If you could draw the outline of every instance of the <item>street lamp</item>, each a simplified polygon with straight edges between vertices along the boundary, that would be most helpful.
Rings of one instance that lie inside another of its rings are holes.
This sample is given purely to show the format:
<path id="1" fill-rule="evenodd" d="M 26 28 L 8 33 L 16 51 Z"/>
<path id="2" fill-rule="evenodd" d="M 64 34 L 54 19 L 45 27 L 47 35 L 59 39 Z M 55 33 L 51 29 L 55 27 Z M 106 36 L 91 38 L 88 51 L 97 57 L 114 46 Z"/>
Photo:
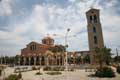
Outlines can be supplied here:
<path id="1" fill-rule="evenodd" d="M 65 56 L 65 62 L 64 63 L 66 72 L 68 69 L 68 61 L 67 57 L 68 59 L 67 55 L 67 51 L 68 45 L 67 41 L 68 37 L 68 34 L 70 30 L 70 28 L 68 28 L 66 33 L 64 37 L 65 37 L 65 45 L 66 49 Z M 53 34 L 53 36 L 57 36 L 57 34 Z"/>
<path id="2" fill-rule="evenodd" d="M 68 58 L 67 54 L 68 54 L 67 50 L 68 46 L 67 40 L 68 36 L 68 32 L 70 31 L 70 27 L 69 29 L 68 27 L 67 32 L 65 36 L 65 44 L 66 48 L 65 57 L 65 69 L 67 72 L 68 68 L 68 59 L 66 58 Z"/>

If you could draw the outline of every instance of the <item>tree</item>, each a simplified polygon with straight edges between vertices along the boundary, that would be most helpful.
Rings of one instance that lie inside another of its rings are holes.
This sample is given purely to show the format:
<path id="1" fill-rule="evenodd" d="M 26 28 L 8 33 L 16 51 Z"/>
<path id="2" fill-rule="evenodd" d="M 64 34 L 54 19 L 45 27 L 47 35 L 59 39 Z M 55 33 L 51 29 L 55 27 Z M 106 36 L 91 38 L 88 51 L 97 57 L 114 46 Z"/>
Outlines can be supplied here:
<path id="1" fill-rule="evenodd" d="M 73 64 L 74 61 L 72 60 L 74 60 L 73 57 L 68 57 L 68 62 L 69 64 Z"/>
<path id="2" fill-rule="evenodd" d="M 96 62 L 98 62 L 100 66 L 100 69 L 102 69 L 103 65 L 103 63 L 106 63 L 108 65 L 110 61 L 111 57 L 111 52 L 110 54 L 111 49 L 105 47 L 103 48 L 95 48 L 95 55 L 94 55 Z"/>
<path id="3" fill-rule="evenodd" d="M 65 46 L 61 45 L 56 45 L 53 47 L 49 47 L 51 48 L 47 49 L 55 53 L 58 52 L 65 52 L 66 50 Z"/>
<path id="4" fill-rule="evenodd" d="M 115 56 L 114 58 L 114 62 L 120 62 L 120 56 Z"/>
<path id="5" fill-rule="evenodd" d="M 14 58 L 14 63 L 18 65 L 19 57 L 17 54 Z"/>
<path id="6" fill-rule="evenodd" d="M 88 53 L 83 59 L 85 63 L 90 63 L 90 55 Z"/>
<path id="7" fill-rule="evenodd" d="M 81 63 L 81 56 L 79 56 L 75 58 L 75 62 L 78 64 Z"/>

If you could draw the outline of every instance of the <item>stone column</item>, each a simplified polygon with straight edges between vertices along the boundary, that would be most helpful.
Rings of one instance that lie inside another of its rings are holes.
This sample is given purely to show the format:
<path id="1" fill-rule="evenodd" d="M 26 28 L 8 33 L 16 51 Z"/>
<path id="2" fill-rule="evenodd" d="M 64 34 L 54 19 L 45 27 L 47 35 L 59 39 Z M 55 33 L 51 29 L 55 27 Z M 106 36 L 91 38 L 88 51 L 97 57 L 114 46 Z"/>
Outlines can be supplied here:
<path id="1" fill-rule="evenodd" d="M 31 57 L 27 58 L 29 59 L 29 65 L 31 65 Z"/>
<path id="2" fill-rule="evenodd" d="M 24 64 L 22 65 L 26 65 L 26 57 L 22 58 L 24 59 Z"/>
<path id="3" fill-rule="evenodd" d="M 64 57 L 62 55 L 62 66 L 64 66 Z"/>
<path id="4" fill-rule="evenodd" d="M 61 57 L 60 56 L 58 57 L 59 63 L 59 67 L 61 64 L 61 60 L 60 59 Z"/>
<path id="5" fill-rule="evenodd" d="M 66 60 L 64 56 L 64 67 L 66 64 Z"/>
<path id="6" fill-rule="evenodd" d="M 36 56 L 34 56 L 34 65 L 36 65 Z"/>
<path id="7" fill-rule="evenodd" d="M 58 64 L 57 61 L 58 57 L 56 55 L 56 61 L 55 59 L 56 62 L 56 66 Z"/>
<path id="8" fill-rule="evenodd" d="M 39 58 L 39 64 L 41 67 L 41 60 L 42 60 L 40 56 Z"/>
<path id="9" fill-rule="evenodd" d="M 46 56 L 45 59 L 46 66 L 49 66 L 48 58 Z"/>
<path id="10" fill-rule="evenodd" d="M 53 61 L 54 59 L 52 56 L 51 61 L 51 65 L 54 65 Z"/>

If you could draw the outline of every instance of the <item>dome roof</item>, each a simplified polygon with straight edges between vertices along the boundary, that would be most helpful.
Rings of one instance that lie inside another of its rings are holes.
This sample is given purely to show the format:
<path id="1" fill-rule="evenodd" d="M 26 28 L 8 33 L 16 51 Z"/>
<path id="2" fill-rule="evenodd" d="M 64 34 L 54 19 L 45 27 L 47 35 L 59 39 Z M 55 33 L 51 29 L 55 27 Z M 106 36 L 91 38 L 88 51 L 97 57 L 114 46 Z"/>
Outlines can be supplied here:
<path id="1" fill-rule="evenodd" d="M 49 36 L 45 37 L 44 36 L 43 40 L 46 39 L 44 40 L 48 39 L 52 39 L 53 41 L 53 38 Z"/>
<path id="2" fill-rule="evenodd" d="M 43 44 L 52 45 L 54 44 L 54 39 L 48 35 L 42 39 L 42 42 Z"/>

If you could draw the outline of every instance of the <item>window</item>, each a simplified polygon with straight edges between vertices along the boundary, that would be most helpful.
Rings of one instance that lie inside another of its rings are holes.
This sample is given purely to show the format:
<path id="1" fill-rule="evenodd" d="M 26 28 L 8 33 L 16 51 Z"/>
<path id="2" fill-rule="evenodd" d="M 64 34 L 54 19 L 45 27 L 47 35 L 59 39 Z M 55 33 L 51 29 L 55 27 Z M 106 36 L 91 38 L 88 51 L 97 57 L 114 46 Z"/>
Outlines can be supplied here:
<path id="1" fill-rule="evenodd" d="M 35 51 L 36 49 L 36 45 L 31 45 L 30 48 L 30 50 Z"/>
<path id="2" fill-rule="evenodd" d="M 97 43 L 97 38 L 98 37 L 94 36 L 94 43 L 97 44 L 98 42 Z"/>
<path id="3" fill-rule="evenodd" d="M 94 25 L 93 30 L 93 32 L 96 33 L 96 29 Z"/>
<path id="4" fill-rule="evenodd" d="M 30 50 L 32 50 L 32 46 L 30 46 Z"/>
<path id="5" fill-rule="evenodd" d="M 98 16 L 94 15 L 94 22 L 97 23 L 97 17 Z"/>
<path id="6" fill-rule="evenodd" d="M 92 16 L 90 16 L 90 21 L 92 21 Z"/>
<path id="7" fill-rule="evenodd" d="M 42 44 L 46 44 L 46 40 L 41 41 L 44 43 Z"/>

